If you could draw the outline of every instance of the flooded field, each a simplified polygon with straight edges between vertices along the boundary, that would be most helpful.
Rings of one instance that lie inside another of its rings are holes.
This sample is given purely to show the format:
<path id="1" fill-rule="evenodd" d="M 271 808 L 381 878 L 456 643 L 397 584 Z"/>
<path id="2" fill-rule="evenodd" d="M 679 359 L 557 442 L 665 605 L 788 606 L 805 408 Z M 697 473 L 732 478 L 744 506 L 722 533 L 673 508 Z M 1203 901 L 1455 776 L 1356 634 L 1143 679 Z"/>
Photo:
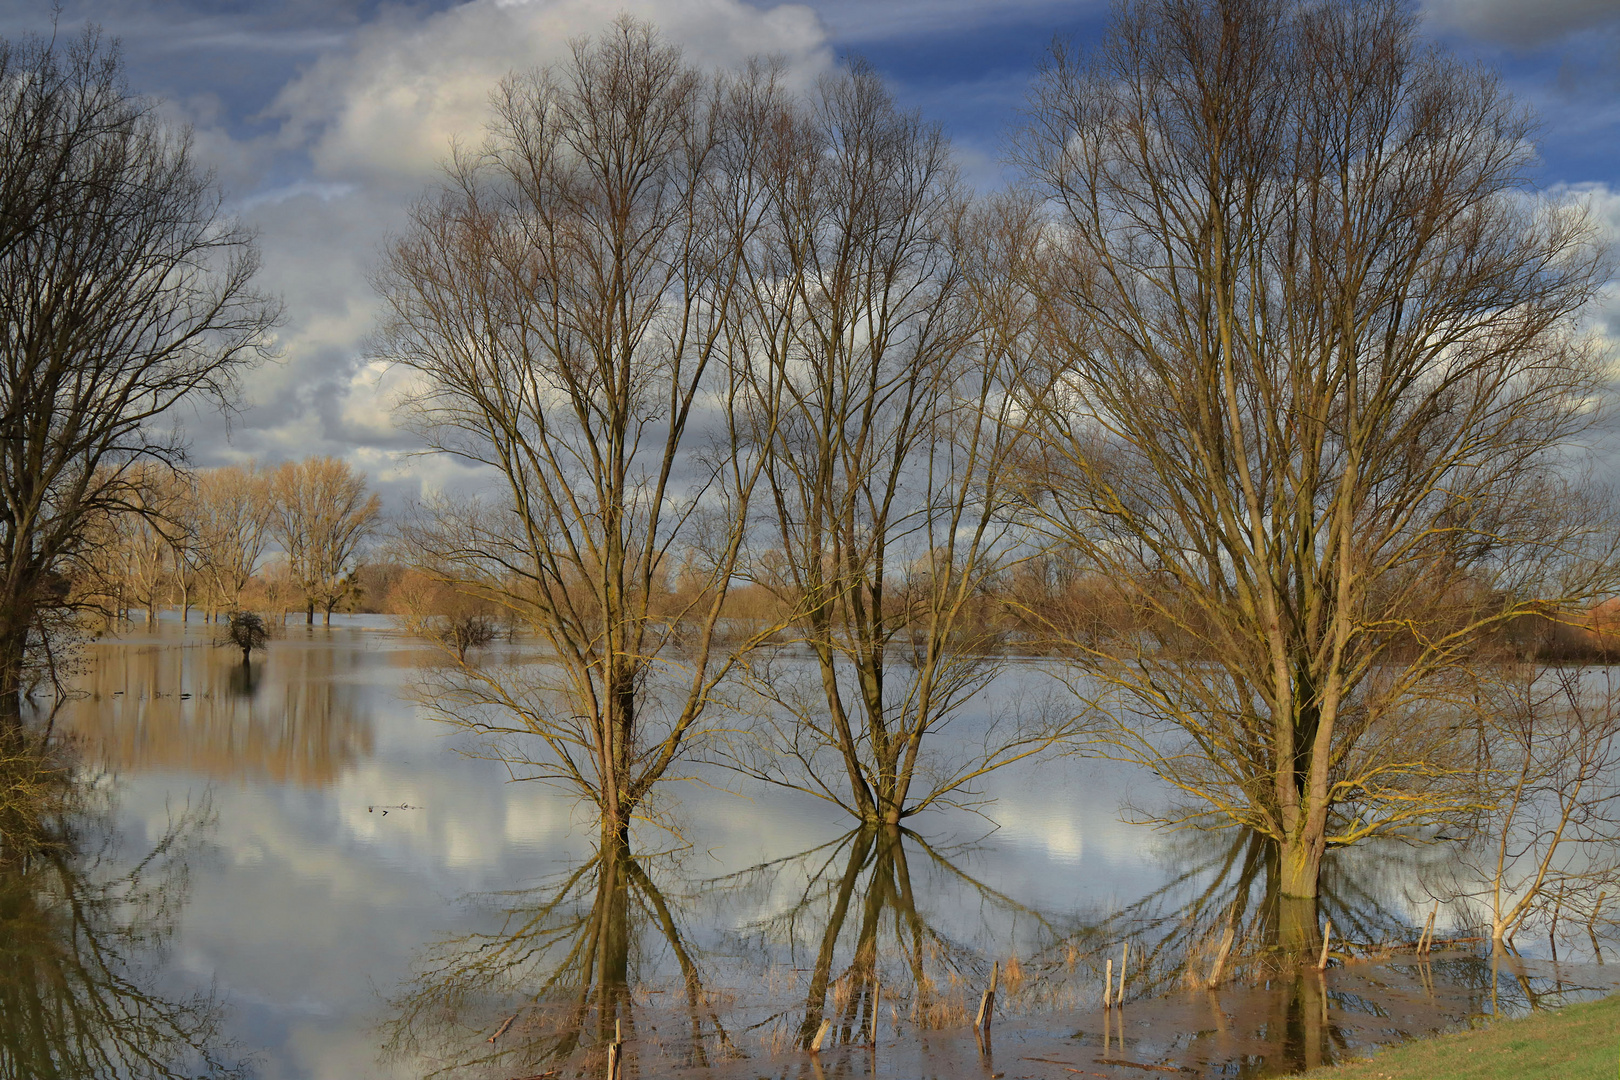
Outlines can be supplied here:
<path id="1" fill-rule="evenodd" d="M 0 1061 L 62 1076 L 479 1077 L 600 1076 L 617 1033 L 629 1076 L 1273 1076 L 1490 1015 L 1607 991 L 1616 983 L 1593 955 L 1493 962 L 1469 941 L 1465 913 L 1439 908 L 1435 951 L 1422 959 L 1409 948 L 1432 907 L 1424 884 L 1445 870 L 1445 848 L 1366 848 L 1331 865 L 1317 916 L 1336 927 L 1329 968 L 1303 971 L 1275 959 L 1279 906 L 1267 897 L 1267 849 L 1235 835 L 1159 834 L 1123 821 L 1122 804 L 1150 809 L 1161 796 L 1148 778 L 1120 764 L 1075 755 L 1010 767 L 987 783 L 982 815 L 956 809 L 918 817 L 912 830 L 860 831 L 815 799 L 741 782 L 732 774 L 694 763 L 635 841 L 636 858 L 598 854 L 593 826 L 571 800 L 536 782 L 510 783 L 507 765 L 420 714 L 408 689 L 430 654 L 381 620 L 350 619 L 332 629 L 289 627 L 248 670 L 203 627 L 170 625 L 92 646 L 76 698 L 51 723 L 70 737 L 74 786 L 59 845 L 22 865 L 1 864 Z M 1033 693 L 1046 676 L 1030 664 L 993 687 L 1002 696 Z M 998 984 L 987 1041 L 971 1032 L 993 969 Z M 1105 972 L 1126 1003 L 1102 1009 Z"/>

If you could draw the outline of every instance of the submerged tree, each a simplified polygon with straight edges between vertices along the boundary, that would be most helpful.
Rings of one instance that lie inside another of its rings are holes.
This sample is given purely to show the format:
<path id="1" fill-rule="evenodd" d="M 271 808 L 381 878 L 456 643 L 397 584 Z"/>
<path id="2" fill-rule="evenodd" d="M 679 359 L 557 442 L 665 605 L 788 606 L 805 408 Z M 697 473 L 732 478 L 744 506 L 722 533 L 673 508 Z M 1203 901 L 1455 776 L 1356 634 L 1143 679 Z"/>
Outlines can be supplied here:
<path id="1" fill-rule="evenodd" d="M 432 690 L 442 716 L 509 740 L 505 753 L 592 801 L 605 831 L 622 839 L 652 790 L 688 747 L 715 688 L 737 655 L 716 648 L 722 605 L 735 570 L 759 462 L 711 406 L 736 391 L 734 306 L 743 247 L 761 210 L 751 162 L 774 91 L 766 71 L 741 80 L 706 80 L 646 26 L 622 20 L 595 41 L 578 41 L 567 64 L 505 81 L 496 97 L 496 120 L 481 152 L 455 156 L 445 186 L 414 209 L 410 231 L 392 248 L 379 284 L 390 309 L 379 352 L 419 376 L 407 412 L 434 448 L 492 470 L 501 487 L 488 501 L 443 499 L 427 505 L 403 534 L 423 570 L 466 594 L 491 600 L 540 637 L 548 652 L 537 664 L 457 668 Z M 708 457 L 695 452 L 706 427 L 722 448 Z M 678 568 L 694 586 L 677 593 L 667 584 Z"/>
<path id="2" fill-rule="evenodd" d="M 1054 215 L 1029 287 L 1044 302 L 1051 345 L 1028 362 L 1021 399 L 1041 448 L 1029 461 L 1030 505 L 1050 533 L 1119 587 L 1134 611 L 1131 630 L 1074 642 L 1084 695 L 1125 717 L 1112 744 L 1190 797 L 1182 822 L 1251 828 L 1279 845 L 1282 894 L 1314 898 L 1324 850 L 1468 811 L 1466 751 L 1447 726 L 1463 720 L 1458 673 L 1485 635 L 1532 611 L 1564 610 L 1610 587 L 1603 561 L 1614 535 L 1566 480 L 1570 452 L 1605 384 L 1602 354 L 1576 321 L 1603 276 L 1589 215 L 1526 190 L 1532 127 L 1491 77 L 1424 46 L 1414 16 L 1400 3 L 1143 0 L 1121 6 L 1105 43 L 1088 57 L 1057 49 L 1038 88 L 1021 159 Z"/>
<path id="3" fill-rule="evenodd" d="M 39 646 L 50 615 L 72 602 L 67 582 L 90 541 L 90 522 L 134 508 L 138 463 L 179 461 L 184 447 L 164 420 L 181 401 L 226 399 L 239 369 L 261 356 L 276 310 L 250 288 L 258 260 L 248 236 L 221 213 L 221 194 L 192 160 L 189 136 L 171 129 L 123 87 L 118 54 L 90 31 L 70 45 L 0 42 L 0 724 L 16 724 L 26 655 Z"/>

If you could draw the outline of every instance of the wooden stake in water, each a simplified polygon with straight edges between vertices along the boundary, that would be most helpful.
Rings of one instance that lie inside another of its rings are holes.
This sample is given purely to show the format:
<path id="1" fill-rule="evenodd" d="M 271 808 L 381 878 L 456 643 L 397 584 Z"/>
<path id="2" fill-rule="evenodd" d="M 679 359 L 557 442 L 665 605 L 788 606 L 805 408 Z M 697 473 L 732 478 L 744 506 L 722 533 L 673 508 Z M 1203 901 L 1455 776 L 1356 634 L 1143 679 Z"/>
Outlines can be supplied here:
<path id="1" fill-rule="evenodd" d="M 608 1046 L 607 1065 L 607 1080 L 621 1080 L 622 1074 L 622 1021 L 616 1018 L 614 1041 Z"/>
<path id="2" fill-rule="evenodd" d="M 982 995 L 979 1010 L 974 1022 L 975 1031 L 988 1032 L 998 983 L 999 961 L 993 963 L 991 978 L 989 985 Z"/>
<path id="3" fill-rule="evenodd" d="M 1419 950 L 1422 954 L 1427 954 L 1432 947 L 1433 931 L 1437 916 L 1439 900 L 1436 900 L 1426 923 Z"/>
<path id="4" fill-rule="evenodd" d="M 829 1018 L 823 1020 L 814 1039 L 810 1048 L 811 1052 L 819 1054 L 822 1048 L 825 1039 L 832 1026 L 833 1021 Z"/>
<path id="5" fill-rule="evenodd" d="M 1329 953 L 1329 946 L 1331 938 L 1332 926 L 1331 919 L 1327 919 L 1324 932 L 1324 936 L 1317 967 L 1319 971 L 1324 970 L 1327 964 Z"/>
<path id="6" fill-rule="evenodd" d="M 1113 977 L 1112 961 L 1110 957 L 1106 964 L 1105 975 L 1105 990 L 1103 1000 L 1103 1004 L 1105 1011 L 1112 1008 L 1112 1002 L 1111 998 Z"/>

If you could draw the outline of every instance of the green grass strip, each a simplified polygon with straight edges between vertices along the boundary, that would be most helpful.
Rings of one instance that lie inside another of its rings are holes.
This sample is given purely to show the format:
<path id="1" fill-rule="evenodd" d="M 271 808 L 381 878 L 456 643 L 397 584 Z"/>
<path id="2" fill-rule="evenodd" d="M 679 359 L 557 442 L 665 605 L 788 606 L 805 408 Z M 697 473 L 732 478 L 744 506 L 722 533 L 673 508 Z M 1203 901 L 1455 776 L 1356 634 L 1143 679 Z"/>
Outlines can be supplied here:
<path id="1" fill-rule="evenodd" d="M 1315 1070 L 1301 1075 L 1311 1078 L 1339 1078 L 1361 1080 L 1537 1080 L 1542 1077 L 1563 1080 L 1617 1080 L 1620 1076 L 1620 994 L 1604 999 L 1572 1005 L 1482 1027 L 1391 1047 L 1370 1059 Z"/>

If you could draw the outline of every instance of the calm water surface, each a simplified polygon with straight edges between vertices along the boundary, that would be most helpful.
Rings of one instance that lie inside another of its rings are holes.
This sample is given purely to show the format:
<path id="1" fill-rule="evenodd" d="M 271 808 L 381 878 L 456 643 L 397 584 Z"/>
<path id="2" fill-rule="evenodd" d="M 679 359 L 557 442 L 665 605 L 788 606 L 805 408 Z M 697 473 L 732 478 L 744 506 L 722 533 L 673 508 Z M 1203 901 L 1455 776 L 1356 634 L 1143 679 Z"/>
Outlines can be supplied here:
<path id="1" fill-rule="evenodd" d="M 1470 1015 L 1607 986 L 1598 968 L 1526 963 L 1494 981 L 1472 954 L 1334 968 L 1326 980 L 1281 973 L 1238 944 L 1231 963 L 1244 979 L 1217 997 L 1198 990 L 1227 921 L 1261 936 L 1267 924 L 1262 849 L 1228 836 L 1161 835 L 1121 821 L 1121 803 L 1150 808 L 1164 797 L 1147 777 L 1114 763 L 1071 756 L 1009 768 L 987 784 L 985 817 L 957 810 L 926 816 L 905 836 L 850 834 L 844 815 L 807 796 L 749 787 L 699 768 L 671 791 L 669 825 L 637 837 L 644 856 L 612 866 L 596 859 L 593 827 L 572 800 L 538 783 L 511 783 L 505 766 L 421 714 L 406 689 L 428 654 L 381 619 L 350 618 L 332 629 L 289 627 L 248 674 L 205 628 L 169 626 L 93 646 L 78 698 L 54 722 L 74 734 L 101 813 L 84 829 L 73 877 L 108 892 L 105 938 L 117 952 L 112 990 L 178 1010 L 170 1025 L 219 1050 L 180 1069 L 298 1078 L 598 1075 L 609 1016 L 628 1024 L 631 1073 L 650 1077 L 694 1068 L 721 1076 L 920 1075 L 1146 1075 L 1136 1065 L 1163 1062 L 1208 1075 L 1263 1075 L 1454 1024 Z M 1396 942 L 1427 912 L 1416 882 L 1442 854 L 1365 852 L 1332 868 L 1323 910 L 1354 942 Z M 1103 964 L 1130 942 L 1129 1009 L 1106 1024 L 1099 1008 Z M 982 1049 L 965 1031 L 994 960 L 1002 969 L 994 1046 Z M 1044 674 L 1034 665 L 1004 675 L 984 705 L 1042 690 Z M 161 1069 L 114 1064 L 84 1075 L 163 1075 Z M 801 1050 L 825 1019 L 833 1022 L 820 1059 Z M 70 888 L 36 890 L 71 907 Z"/>

